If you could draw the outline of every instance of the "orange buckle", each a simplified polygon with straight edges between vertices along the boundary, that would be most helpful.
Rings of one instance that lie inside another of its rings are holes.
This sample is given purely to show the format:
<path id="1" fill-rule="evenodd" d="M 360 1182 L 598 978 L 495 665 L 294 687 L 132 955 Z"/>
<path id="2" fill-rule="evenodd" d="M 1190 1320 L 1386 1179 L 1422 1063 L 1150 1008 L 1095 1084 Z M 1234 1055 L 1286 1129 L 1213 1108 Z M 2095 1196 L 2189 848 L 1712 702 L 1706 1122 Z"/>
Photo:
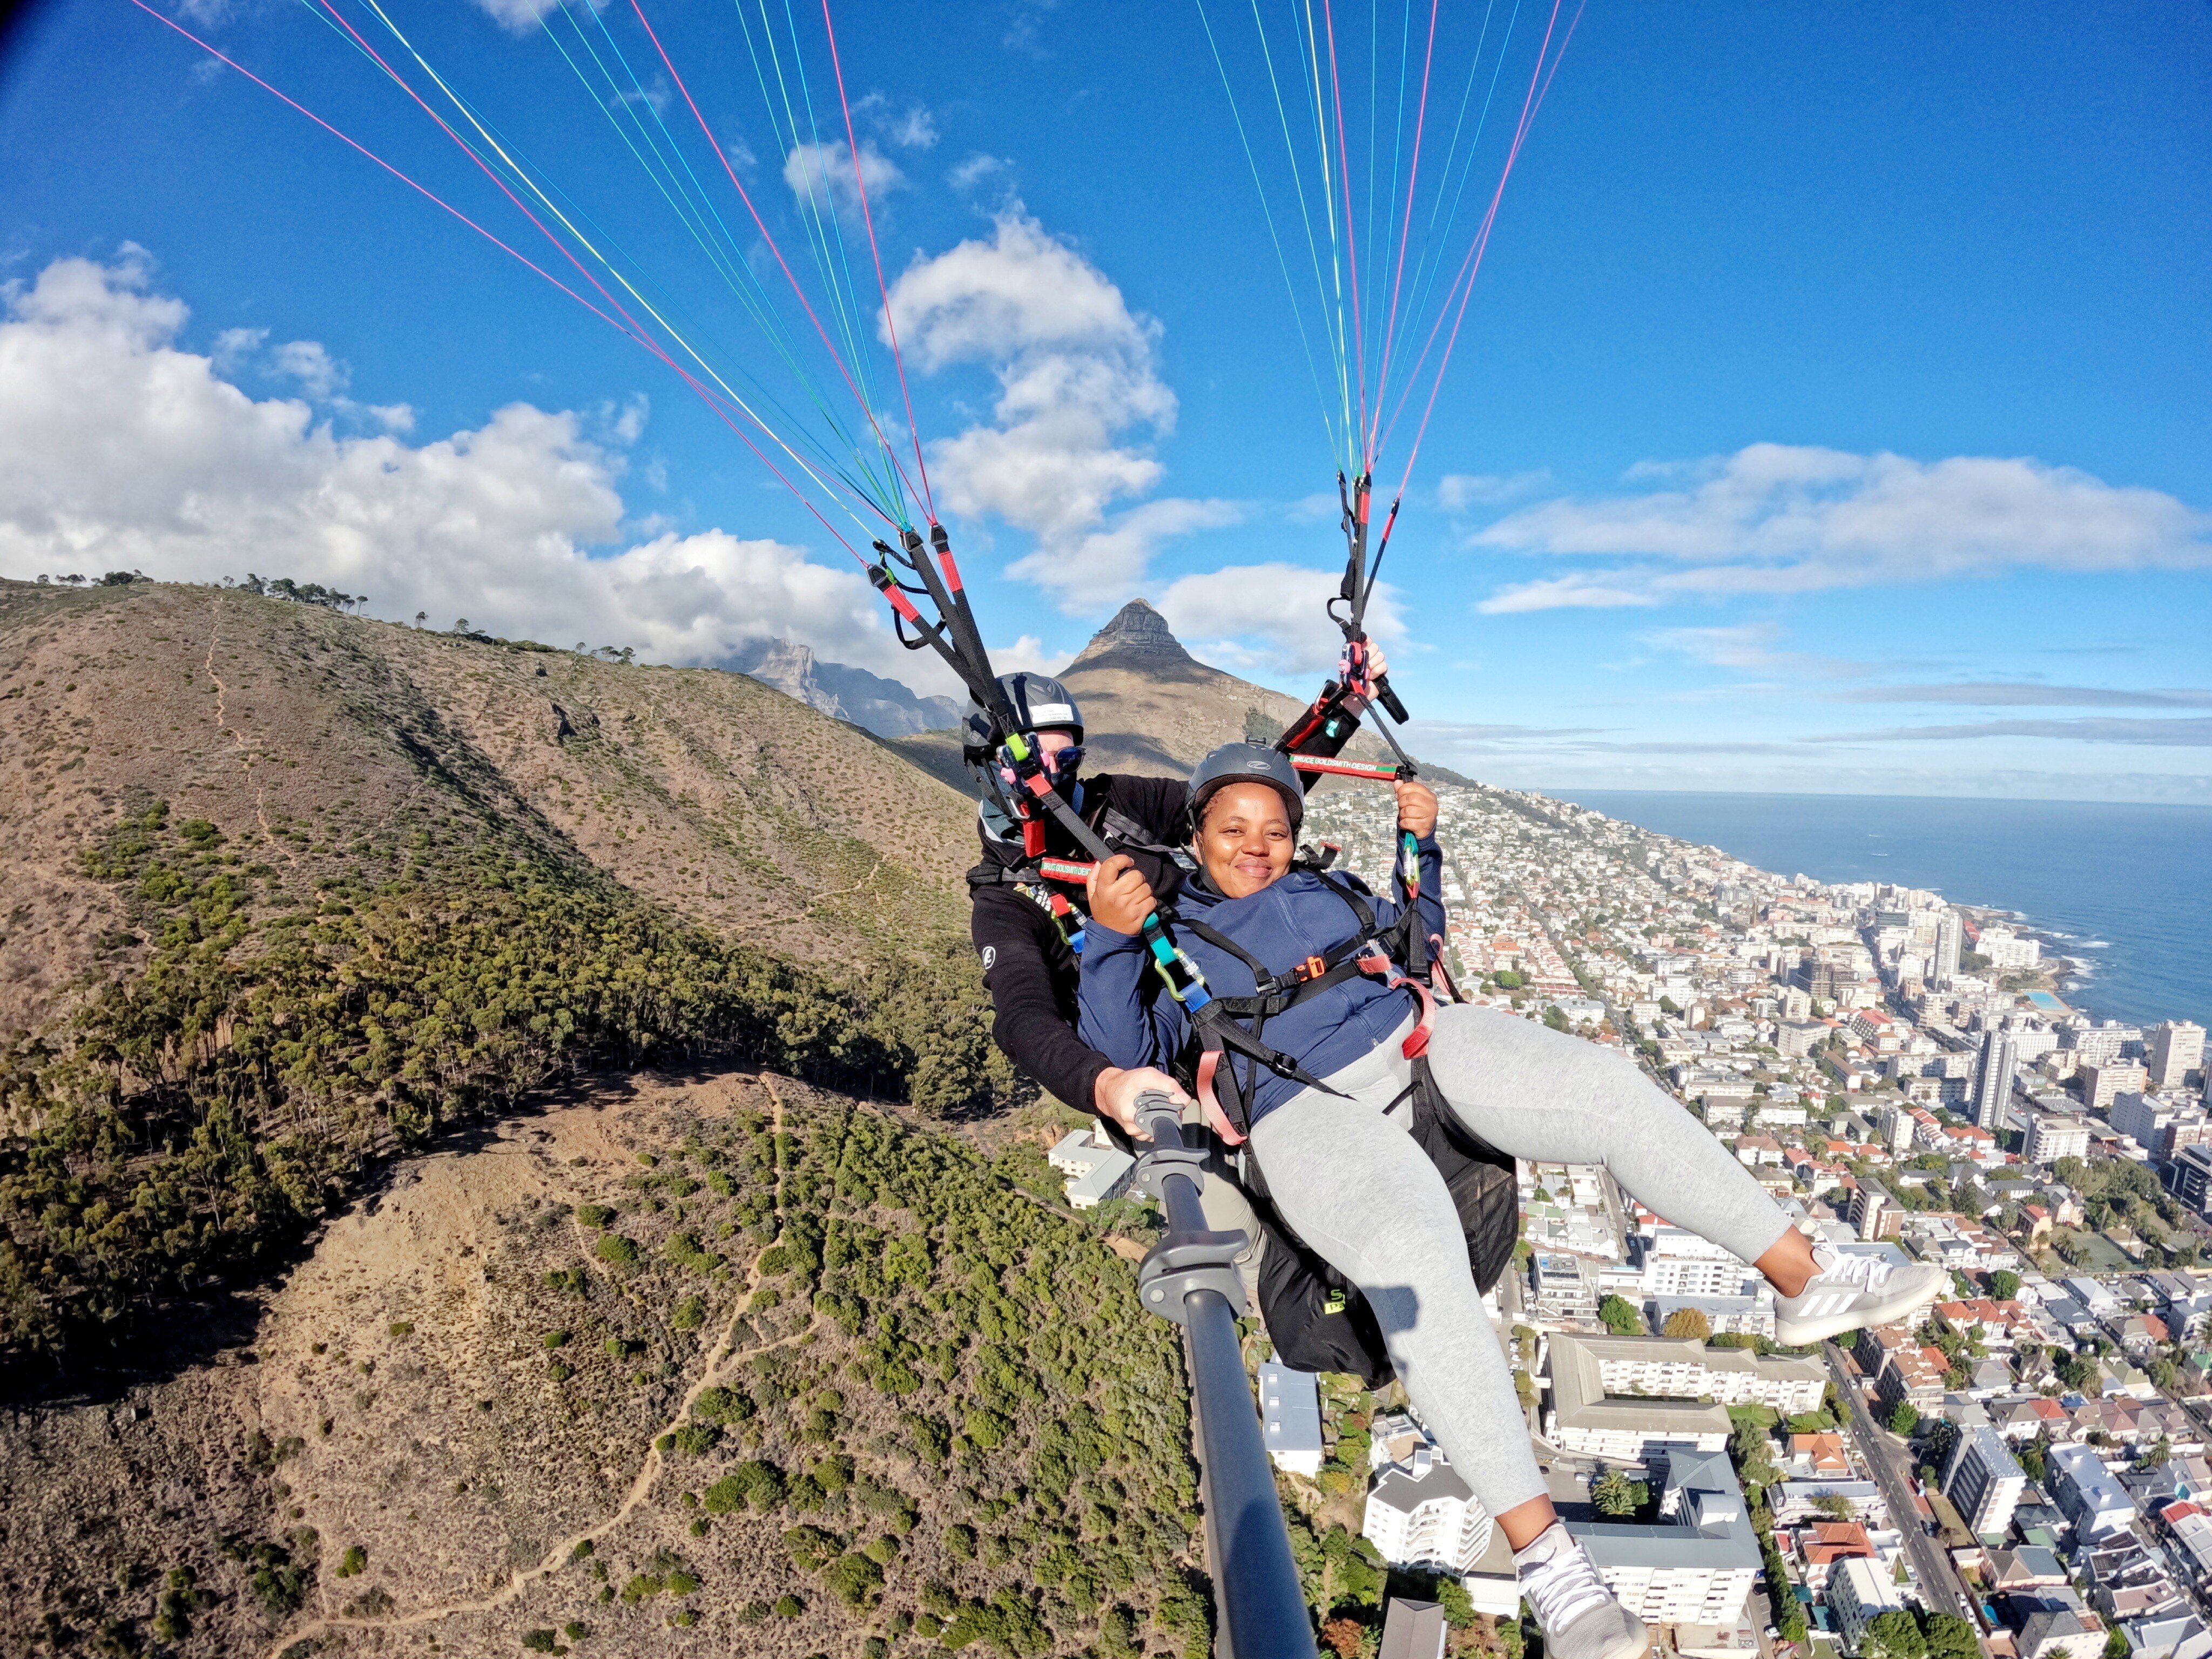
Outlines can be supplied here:
<path id="1" fill-rule="evenodd" d="M 1320 955 L 1311 955 L 1297 966 L 1293 974 L 1294 979 L 1301 982 L 1308 981 L 1320 977 L 1328 970 L 1324 960 Z"/>

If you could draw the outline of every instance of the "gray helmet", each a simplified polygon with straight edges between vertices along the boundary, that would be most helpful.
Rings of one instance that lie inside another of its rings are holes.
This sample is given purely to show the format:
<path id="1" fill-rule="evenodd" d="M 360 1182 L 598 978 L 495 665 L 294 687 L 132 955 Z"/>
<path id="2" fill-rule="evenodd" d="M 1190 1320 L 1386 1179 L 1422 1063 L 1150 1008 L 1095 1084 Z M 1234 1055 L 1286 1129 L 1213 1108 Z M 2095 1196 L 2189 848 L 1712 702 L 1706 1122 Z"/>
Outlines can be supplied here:
<path id="1" fill-rule="evenodd" d="M 1206 756 L 1193 772 L 1189 784 L 1189 810 L 1194 828 L 1202 820 L 1206 801 L 1220 788 L 1234 782 L 1259 782 L 1272 787 L 1284 797 L 1293 831 L 1302 823 L 1304 793 L 1301 779 L 1289 757 L 1273 747 L 1249 743 L 1234 743 L 1219 746 Z"/>
<path id="2" fill-rule="evenodd" d="M 1011 704 L 1020 731 L 1062 730 L 1070 731 L 1078 743 L 1083 740 L 1084 726 L 1080 710 L 1073 696 L 1059 681 L 1044 675 L 1023 672 L 999 677 L 995 684 Z"/>

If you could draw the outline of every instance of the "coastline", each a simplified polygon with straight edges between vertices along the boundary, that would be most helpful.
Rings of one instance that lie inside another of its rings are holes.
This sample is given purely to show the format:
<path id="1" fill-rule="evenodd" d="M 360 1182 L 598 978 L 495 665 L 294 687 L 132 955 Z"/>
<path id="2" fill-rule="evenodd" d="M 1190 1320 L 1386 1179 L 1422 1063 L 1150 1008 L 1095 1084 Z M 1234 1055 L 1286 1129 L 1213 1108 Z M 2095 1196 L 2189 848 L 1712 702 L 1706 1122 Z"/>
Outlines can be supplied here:
<path id="1" fill-rule="evenodd" d="M 1956 908 L 2002 920 L 2045 948 L 2054 994 L 2070 1009 L 2094 1018 L 2145 1025 L 2175 1018 L 2212 1023 L 2212 890 L 2200 849 L 2212 845 L 2212 807 L 2079 802 L 1965 800 L 1940 797 L 1808 795 L 1612 789 L 1546 792 L 1548 796 L 1784 876 L 1802 873 L 1826 883 L 1874 880 L 1938 892 Z"/>

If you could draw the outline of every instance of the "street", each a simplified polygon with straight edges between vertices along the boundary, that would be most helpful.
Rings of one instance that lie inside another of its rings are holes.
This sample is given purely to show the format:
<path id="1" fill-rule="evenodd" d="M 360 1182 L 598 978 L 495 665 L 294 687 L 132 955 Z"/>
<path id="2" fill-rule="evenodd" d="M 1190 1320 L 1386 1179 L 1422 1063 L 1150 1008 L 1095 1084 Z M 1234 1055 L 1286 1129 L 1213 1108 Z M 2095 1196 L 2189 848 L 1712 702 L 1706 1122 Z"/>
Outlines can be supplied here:
<path id="1" fill-rule="evenodd" d="M 1979 1626 L 1948 1558 L 1923 1528 L 1907 1479 L 1892 1454 L 1886 1434 L 1875 1425 L 1856 1378 L 1845 1367 L 1842 1353 L 1833 1340 L 1822 1344 L 1824 1356 L 1837 1389 L 1849 1407 L 1849 1429 L 1889 1509 L 1893 1526 L 1903 1534 L 1905 1547 L 1921 1594 L 1931 1611 L 1954 1613 Z"/>

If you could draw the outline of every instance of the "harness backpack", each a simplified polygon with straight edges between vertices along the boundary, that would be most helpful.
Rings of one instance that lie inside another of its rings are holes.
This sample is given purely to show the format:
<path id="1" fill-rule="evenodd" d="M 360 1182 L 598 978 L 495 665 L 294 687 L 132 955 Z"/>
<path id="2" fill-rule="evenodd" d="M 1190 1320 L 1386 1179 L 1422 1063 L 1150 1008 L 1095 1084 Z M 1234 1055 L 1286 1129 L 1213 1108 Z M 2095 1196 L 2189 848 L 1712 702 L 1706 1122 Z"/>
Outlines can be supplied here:
<path id="1" fill-rule="evenodd" d="M 1279 1360 L 1297 1369 L 1353 1374 L 1370 1388 L 1382 1387 L 1395 1376 L 1383 1335 L 1362 1293 L 1297 1237 L 1271 1200 L 1262 1169 L 1246 1143 L 1249 1090 L 1237 1076 L 1240 1059 L 1252 1076 L 1261 1066 L 1312 1089 L 1329 1086 L 1264 1042 L 1265 1022 L 1358 974 L 1375 975 L 1415 994 L 1423 1017 L 1404 1047 L 1412 1065 L 1412 1083 L 1385 1113 L 1411 1112 L 1407 1129 L 1443 1177 L 1459 1218 L 1474 1283 L 1486 1294 L 1499 1279 L 1518 1237 L 1515 1160 L 1466 1130 L 1435 1085 L 1425 1050 L 1435 1011 L 1426 985 L 1398 969 L 1398 959 L 1428 953 L 1407 948 L 1419 932 L 1419 912 L 1409 903 L 1394 927 L 1377 935 L 1372 908 L 1352 884 L 1316 872 L 1352 912 L 1358 931 L 1336 947 L 1278 975 L 1216 930 L 1185 917 L 1182 927 L 1244 962 L 1256 984 L 1251 998 L 1214 997 L 1193 1019 L 1193 1034 L 1178 1063 L 1218 1138 L 1233 1148 L 1238 1183 L 1249 1197 L 1265 1240 L 1257 1285 L 1260 1311 Z"/>

